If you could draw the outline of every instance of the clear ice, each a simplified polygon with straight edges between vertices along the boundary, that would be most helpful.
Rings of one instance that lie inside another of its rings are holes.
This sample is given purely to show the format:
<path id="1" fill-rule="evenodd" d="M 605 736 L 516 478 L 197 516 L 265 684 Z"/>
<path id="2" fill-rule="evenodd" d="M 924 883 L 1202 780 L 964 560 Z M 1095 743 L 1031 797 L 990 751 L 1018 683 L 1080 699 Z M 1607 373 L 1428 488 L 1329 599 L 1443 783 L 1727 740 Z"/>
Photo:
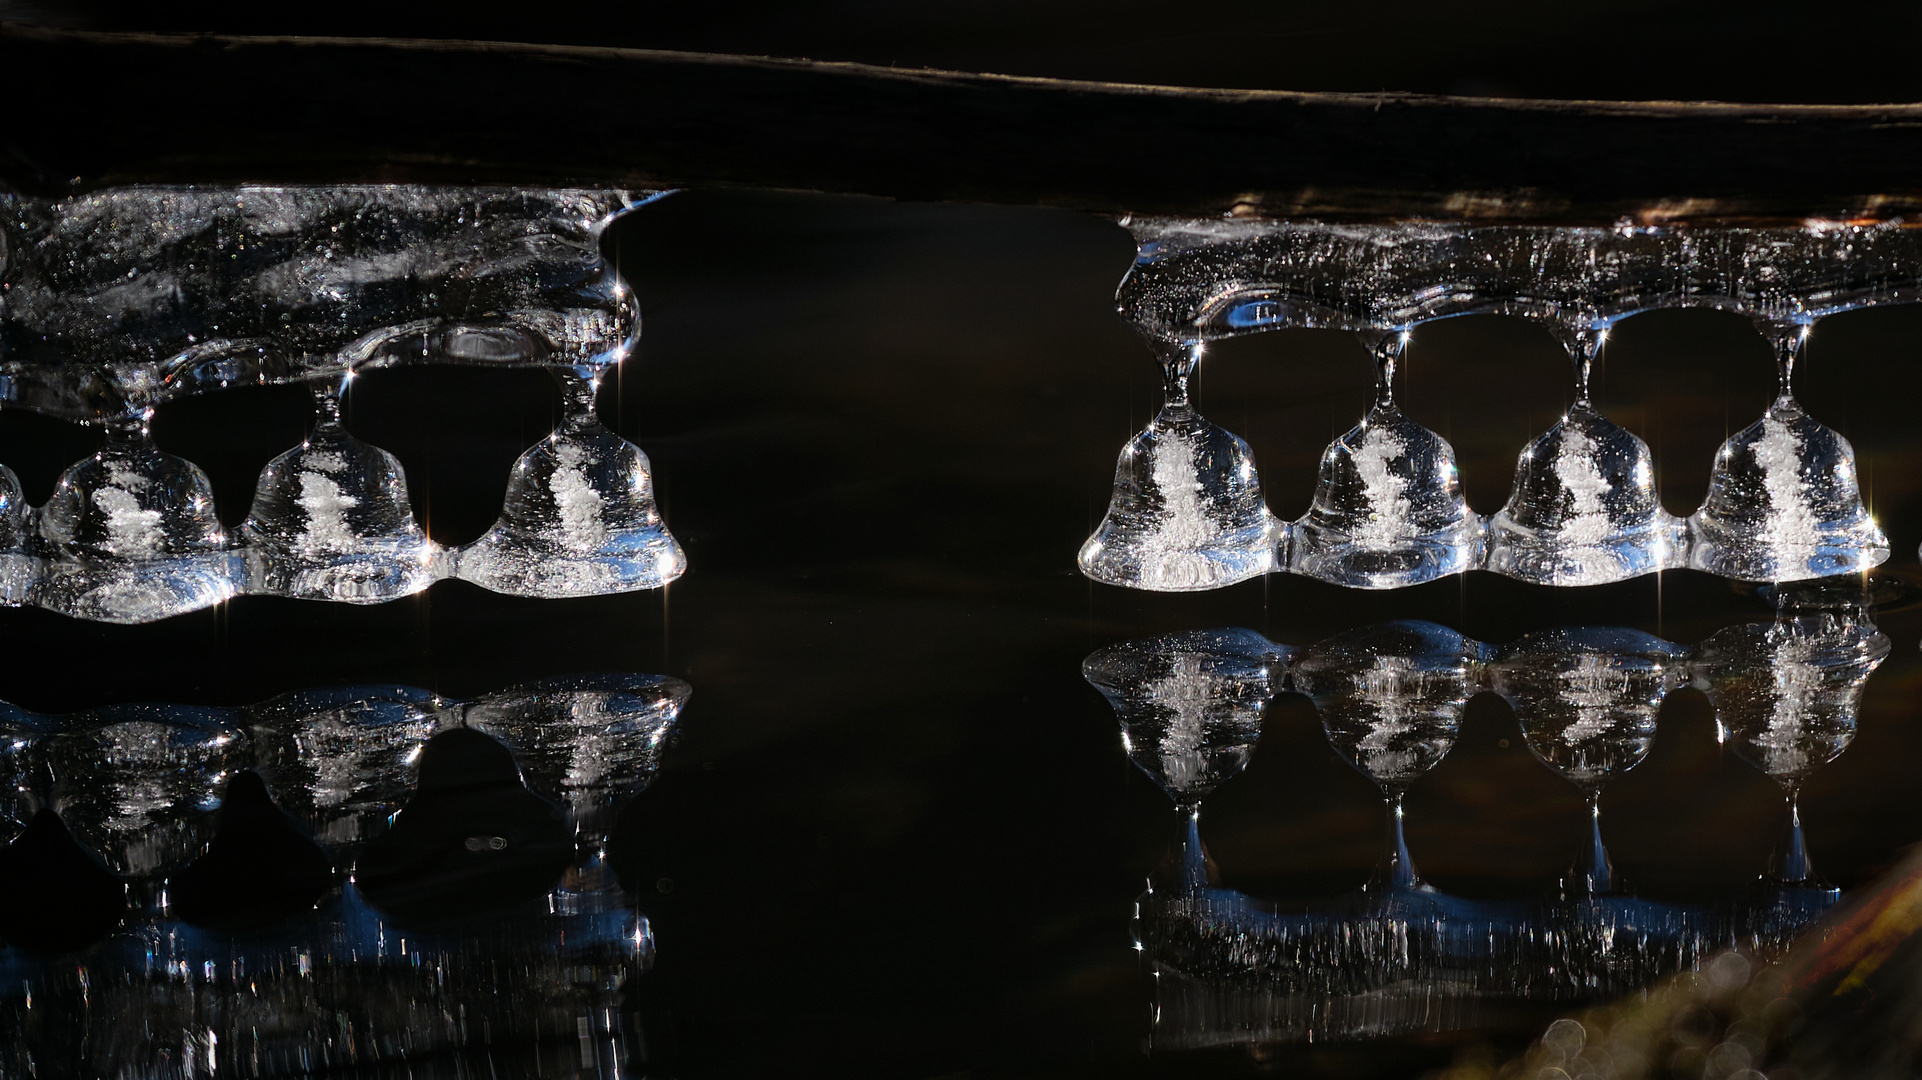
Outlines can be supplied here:
<path id="1" fill-rule="evenodd" d="M 1779 227 L 1620 224 L 1611 228 L 1411 223 L 1375 224 L 1129 217 L 1138 256 L 1116 295 L 1119 313 L 1152 341 L 1201 343 L 1288 327 L 1342 328 L 1384 345 L 1426 322 L 1472 313 L 1508 314 L 1590 331 L 1646 310 L 1707 306 L 1732 311 L 1772 327 L 1809 325 L 1831 313 L 1922 298 L 1922 236 L 1898 223 L 1815 222 Z M 1328 450 L 1310 514 L 1292 527 L 1286 569 L 1355 587 L 1394 587 L 1483 566 L 1523 580 L 1554 585 L 1598 584 L 1685 565 L 1732 577 L 1776 581 L 1861 570 L 1886 558 L 1886 542 L 1861 507 L 1847 441 L 1804 416 L 1785 391 L 1765 421 L 1731 441 L 1720 460 L 1710 501 L 1686 528 L 1660 508 L 1644 443 L 1594 411 L 1584 385 L 1576 407 L 1524 453 L 1509 504 L 1490 521 L 1485 550 L 1456 494 L 1452 455 L 1435 434 L 1382 407 Z"/>
<path id="2" fill-rule="evenodd" d="M 569 375 L 567 413 L 557 431 L 522 455 L 511 473 L 501 518 L 489 532 L 459 552 L 455 572 L 459 577 L 499 592 L 540 597 L 576 597 L 659 587 L 679 577 L 686 568 L 684 553 L 662 522 L 654 501 L 650 465 L 640 449 L 602 426 L 594 409 L 595 379 Z"/>
<path id="3" fill-rule="evenodd" d="M 1287 529 L 1272 515 L 1264 502 L 1250 449 L 1244 441 L 1200 417 L 1188 400 L 1188 383 L 1203 350 L 1195 343 L 1170 345 L 1164 349 L 1165 401 L 1150 425 L 1123 448 L 1116 470 L 1113 495 L 1106 517 L 1080 550 L 1079 563 L 1086 576 L 1104 583 L 1155 591 L 1190 591 L 1224 587 L 1277 569 Z"/>
<path id="4" fill-rule="evenodd" d="M 1459 573 L 1480 565 L 1484 528 L 1461 494 L 1452 448 L 1440 436 L 1403 416 L 1393 397 L 1395 361 L 1406 341 L 1406 335 L 1384 335 L 1377 345 L 1378 380 L 1376 402 L 1362 423 L 1331 444 L 1323 454 L 1310 510 L 1294 525 L 1288 568 L 1295 573 L 1346 586 L 1375 589 L 1403 587 Z"/>
<path id="5" fill-rule="evenodd" d="M 44 539 L 0 547 L 0 598 L 95 620 L 140 623 L 206 607 L 244 591 L 369 604 L 409 595 L 454 572 L 495 590 L 538 596 L 587 595 L 656 587 L 680 575 L 685 561 L 654 507 L 650 468 L 640 451 L 600 426 L 572 393 L 563 429 L 520 462 L 500 527 L 466 552 L 441 552 L 412 519 L 399 462 L 341 427 L 335 395 L 358 372 L 416 363 L 546 367 L 590 387 L 631 352 L 640 329 L 637 301 L 598 248 L 606 224 L 659 194 L 615 191 L 386 185 L 313 187 L 124 187 L 53 200 L 0 193 L 0 407 L 22 407 L 108 428 L 109 447 L 73 469 L 37 524 Z M 213 527 L 211 496 L 194 466 L 155 451 L 139 432 L 157 404 L 225 387 L 295 382 L 325 390 L 313 435 L 266 468 L 247 522 L 230 537 Z M 8 503 L 0 519 L 27 521 Z"/>
<path id="6" fill-rule="evenodd" d="M 252 590 L 290 597 L 374 603 L 409 595 L 428 587 L 440 574 L 440 552 L 414 519 L 400 463 L 392 454 L 356 439 L 341 426 L 337 391 L 323 386 L 317 390 L 318 421 L 305 442 L 270 461 L 260 476 L 249 515 L 238 531 L 248 558 Z"/>
<path id="7" fill-rule="evenodd" d="M 1577 335 L 1571 345 L 1577 357 L 1579 385 L 1576 400 L 1560 420 L 1522 452 L 1509 502 L 1489 521 L 1486 569 L 1518 579 L 1546 585 L 1575 586 L 1602 584 L 1683 566 L 1689 553 L 1685 525 L 1664 510 L 1655 488 L 1652 456 L 1645 442 L 1593 410 L 1588 379 L 1601 334 Z"/>
<path id="8" fill-rule="evenodd" d="M 1775 329 L 1779 366 L 1778 396 L 1762 418 L 1727 441 L 1716 456 L 1707 499 L 1690 521 L 1693 540 L 1689 564 L 1700 570 L 1742 580 L 1775 582 L 1860 573 L 1888 559 L 1888 541 L 1866 508 L 1860 490 L 1852 446 L 1840 434 L 1812 419 L 1792 396 L 1791 379 L 1797 355 L 1808 336 L 1807 328 L 1779 327 Z"/>
<path id="9" fill-rule="evenodd" d="M 210 482 L 198 466 L 153 447 L 144 412 L 136 421 L 110 426 L 106 444 L 94 456 L 67 469 L 40 515 L 40 531 L 52 554 L 31 594 L 38 605 L 78 618 L 117 623 L 140 623 L 213 605 L 236 593 L 243 567 L 216 515 Z"/>

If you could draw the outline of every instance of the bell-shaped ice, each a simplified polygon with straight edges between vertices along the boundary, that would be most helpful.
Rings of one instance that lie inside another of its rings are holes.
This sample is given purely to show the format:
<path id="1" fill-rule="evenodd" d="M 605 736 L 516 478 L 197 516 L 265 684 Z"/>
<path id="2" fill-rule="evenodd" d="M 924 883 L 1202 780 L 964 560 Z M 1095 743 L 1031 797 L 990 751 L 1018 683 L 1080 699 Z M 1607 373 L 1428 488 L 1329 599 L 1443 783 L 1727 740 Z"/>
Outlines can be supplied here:
<path id="1" fill-rule="evenodd" d="M 572 597 L 656 588 L 678 578 L 686 568 L 684 554 L 663 523 L 654 500 L 650 464 L 640 449 L 603 427 L 594 411 L 594 379 L 570 376 L 567 414 L 557 431 L 522 455 L 512 470 L 501 517 L 488 533 L 458 552 L 456 576 L 498 592 L 536 597 Z"/>
<path id="2" fill-rule="evenodd" d="M 1272 516 L 1263 498 L 1251 451 L 1243 440 L 1203 419 L 1188 402 L 1187 383 L 1201 352 L 1198 344 L 1172 348 L 1166 360 L 1167 394 L 1159 414 L 1120 453 L 1109 510 L 1098 528 L 1080 549 L 1078 562 L 1086 576 L 1103 583 L 1154 591 L 1192 591 L 1223 587 L 1276 570 L 1287 527 Z"/>
<path id="3" fill-rule="evenodd" d="M 91 457 L 66 470 L 41 516 L 41 533 L 57 554 L 35 589 L 39 605 L 74 617 L 117 623 L 147 622 L 210 606 L 234 595 L 243 569 L 216 517 L 210 482 L 199 468 L 152 445 L 145 418 L 111 427 L 106 445 Z"/>
<path id="4" fill-rule="evenodd" d="M 1792 395 L 1790 382 L 1794 361 L 1807 333 L 1790 330 L 1778 334 L 1779 395 L 1762 418 L 1725 442 L 1715 459 L 1706 501 L 1690 519 L 1692 567 L 1714 574 L 1749 581 L 1788 581 L 1864 571 L 1888 559 L 1888 541 L 1863 502 L 1852 447 L 1846 438 L 1811 418 Z"/>
<path id="5" fill-rule="evenodd" d="M 1595 585 L 1683 566 L 1687 556 L 1685 524 L 1664 510 L 1654 485 L 1652 457 L 1644 441 L 1594 411 L 1584 397 L 1561 420 L 1522 451 L 1510 500 L 1489 522 L 1486 569 L 1525 581 L 1556 586 Z"/>
<path id="6" fill-rule="evenodd" d="M 1440 436 L 1402 415 L 1391 394 L 1395 360 L 1405 338 L 1390 338 L 1378 348 L 1377 402 L 1362 422 L 1325 450 L 1310 510 L 1293 526 L 1289 569 L 1299 574 L 1350 587 L 1382 589 L 1413 585 L 1473 569 L 1482 563 L 1483 523 L 1463 499 L 1452 447 Z"/>
<path id="7" fill-rule="evenodd" d="M 439 568 L 438 549 L 414 520 L 400 463 L 389 453 L 355 438 L 340 425 L 338 398 L 328 389 L 317 389 L 319 412 L 316 428 L 301 445 L 273 459 L 262 472 L 249 516 L 239 529 L 249 568 L 252 590 L 283 596 L 375 604 L 417 592 L 434 582 Z"/>

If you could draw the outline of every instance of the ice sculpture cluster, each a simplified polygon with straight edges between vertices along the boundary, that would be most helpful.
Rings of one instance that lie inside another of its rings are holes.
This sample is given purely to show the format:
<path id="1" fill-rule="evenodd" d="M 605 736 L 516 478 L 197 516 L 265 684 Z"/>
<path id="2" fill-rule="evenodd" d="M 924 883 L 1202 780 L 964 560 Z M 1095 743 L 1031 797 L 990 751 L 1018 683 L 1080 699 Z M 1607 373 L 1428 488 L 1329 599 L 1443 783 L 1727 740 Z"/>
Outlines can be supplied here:
<path id="1" fill-rule="evenodd" d="M 1161 592 L 1215 588 L 1270 572 L 1292 572 L 1351 587 L 1395 589 L 1480 567 L 1529 582 L 1565 586 L 1600 584 L 1682 566 L 1751 581 L 1788 581 L 1861 571 L 1887 559 L 1888 542 L 1864 505 L 1849 442 L 1808 415 L 1792 394 L 1793 367 L 1816 320 L 1837 311 L 1922 298 L 1922 231 L 1888 223 L 1812 222 L 1794 228 L 1619 225 L 1615 228 L 1130 219 L 1139 257 L 1119 290 L 1118 307 L 1162 358 L 1168 389 L 1162 411 L 1121 453 L 1109 514 L 1079 553 L 1082 570 L 1096 581 Z M 1588 375 L 1612 324 L 1643 311 L 1682 305 L 1721 308 L 1747 315 L 1774 344 L 1779 367 L 1776 399 L 1761 419 L 1728 440 L 1716 457 L 1708 499 L 1687 521 L 1675 520 L 1660 506 L 1647 444 L 1594 409 Z M 1575 405 L 1522 452 L 1509 502 L 1492 515 L 1477 513 L 1461 497 L 1452 447 L 1401 411 L 1393 395 L 1395 365 L 1415 326 L 1473 313 L 1502 313 L 1539 322 L 1568 348 L 1576 379 Z M 1375 352 L 1378 368 L 1376 403 L 1356 427 L 1328 446 L 1308 512 L 1290 525 L 1267 510 L 1247 443 L 1200 417 L 1189 400 L 1188 383 L 1208 342 L 1284 327 L 1325 327 L 1352 330 Z"/>
<path id="2" fill-rule="evenodd" d="M 1774 622 L 1732 626 L 1689 648 L 1623 627 L 1553 628 L 1502 646 L 1485 645 L 1431 622 L 1395 622 L 1358 628 L 1299 650 L 1244 629 L 1192 631 L 1111 646 L 1086 658 L 1083 674 L 1116 708 L 1128 757 L 1174 799 L 1183 837 L 1178 863 L 1153 881 L 1137 907 L 1137 941 L 1156 971 L 1156 1044 L 1176 1048 L 1283 1039 L 1357 1038 L 1469 1026 L 1504 1000 L 1569 1001 L 1625 993 L 1735 946 L 1766 957 L 1783 953 L 1794 936 L 1837 898 L 1809 867 L 1794 799 L 1801 780 L 1848 745 L 1864 683 L 1891 647 L 1862 610 L 1798 610 L 1789 604 Z M 1612 880 L 1599 829 L 1598 794 L 1604 782 L 1647 755 L 1659 714 L 1711 709 L 1739 753 L 1788 786 L 1793 817 L 1764 887 L 1753 896 L 1700 904 L 1665 903 L 1627 895 Z M 1271 707 L 1318 712 L 1331 743 L 1387 791 L 1394 815 L 1382 873 L 1360 892 L 1287 906 L 1262 901 L 1214 883 L 1198 829 L 1203 797 L 1245 764 Z M 1441 894 L 1417 876 L 1402 835 L 1401 792 L 1447 753 L 1465 711 L 1512 708 L 1533 750 L 1580 787 L 1589 799 L 1591 839 L 1559 896 L 1535 901 L 1483 901 Z"/>
<path id="3" fill-rule="evenodd" d="M 545 680 L 465 703 L 394 685 L 305 690 L 239 709 L 127 704 L 56 718 L 0 709 L 1 816 L 17 835 L 1 852 L 0 951 L 0 1071 L 21 1076 L 52 1059 L 82 1071 L 134 1075 L 226 1074 L 301 1075 L 486 1046 L 502 1052 L 543 1039 L 592 1044 L 584 1056 L 613 1071 L 638 1059 L 620 997 L 623 983 L 652 963 L 652 931 L 605 862 L 614 811 L 653 778 L 690 687 L 659 675 L 597 675 Z"/>
<path id="4" fill-rule="evenodd" d="M 209 606 L 243 592 L 372 604 L 413 593 L 444 577 L 459 577 L 498 591 L 548 598 L 659 587 L 684 571 L 684 556 L 658 515 L 647 457 L 598 422 L 593 400 L 603 374 L 630 353 L 640 330 L 637 302 L 598 248 L 605 224 L 659 192 L 334 185 L 304 188 L 127 187 L 50 201 L 0 193 L 0 407 L 26 408 L 105 428 L 104 448 L 65 472 L 47 506 L 27 507 L 14 474 L 0 464 L 0 599 L 100 621 L 141 623 Z M 359 371 L 410 363 L 545 366 L 564 383 L 566 415 L 558 429 L 515 463 L 501 518 L 484 537 L 454 552 L 433 544 L 413 518 L 399 461 L 341 427 L 338 397 Z M 247 521 L 231 533 L 219 527 L 207 478 L 194 464 L 156 449 L 147 430 L 155 406 L 224 387 L 300 382 L 314 390 L 317 417 L 310 437 L 266 466 Z"/>

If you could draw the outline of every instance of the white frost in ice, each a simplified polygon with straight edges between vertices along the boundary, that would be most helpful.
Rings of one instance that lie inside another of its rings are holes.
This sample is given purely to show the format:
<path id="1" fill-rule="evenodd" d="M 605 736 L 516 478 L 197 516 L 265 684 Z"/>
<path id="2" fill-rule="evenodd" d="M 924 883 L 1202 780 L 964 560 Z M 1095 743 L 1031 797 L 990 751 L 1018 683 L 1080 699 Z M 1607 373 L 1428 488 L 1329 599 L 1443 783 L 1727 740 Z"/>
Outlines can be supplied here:
<path id="1" fill-rule="evenodd" d="M 1151 478 L 1162 497 L 1162 514 L 1146 541 L 1147 550 L 1155 554 L 1192 552 L 1206 545 L 1215 530 L 1201 498 L 1202 488 L 1195 459 L 1199 447 L 1182 433 L 1169 431 L 1153 445 Z"/>
<path id="2" fill-rule="evenodd" d="M 1571 499 L 1570 515 L 1562 530 L 1562 540 L 1570 546 L 1582 547 L 1600 545 L 1610 534 L 1610 519 L 1603 500 L 1612 487 L 1594 460 L 1599 446 L 1587 433 L 1576 428 L 1566 427 L 1554 464 L 1557 477 Z"/>
<path id="3" fill-rule="evenodd" d="M 1801 474 L 1802 441 L 1786 423 L 1772 415 L 1763 418 L 1762 437 L 1753 445 L 1754 458 L 1763 471 L 1763 486 L 1770 503 L 1762 539 L 1772 550 L 1790 552 L 1812 549 L 1818 542 L 1819 528 L 1815 513 L 1808 503 L 1809 489 Z"/>
<path id="4" fill-rule="evenodd" d="M 336 481 L 320 472 L 303 470 L 300 474 L 301 493 L 296 501 L 307 514 L 307 526 L 296 545 L 302 552 L 344 552 L 355 546 L 356 538 L 346 519 L 346 511 L 360 505 L 359 499 L 344 492 Z"/>
<path id="5" fill-rule="evenodd" d="M 126 558 L 149 558 L 159 555 L 162 544 L 161 515 L 159 510 L 141 508 L 137 495 L 121 486 L 106 486 L 92 493 L 92 501 L 106 517 L 107 536 L 105 547 L 111 554 Z M 116 483 L 121 478 L 117 469 L 112 471 Z"/>
<path id="6" fill-rule="evenodd" d="M 1356 470 L 1363 484 L 1363 498 L 1368 508 L 1368 518 L 1356 531 L 1354 538 L 1360 544 L 1389 545 L 1405 540 L 1412 533 L 1411 516 L 1412 504 L 1406 495 L 1409 479 L 1396 474 L 1389 464 L 1405 455 L 1407 445 L 1394 433 L 1384 428 L 1371 426 L 1365 431 L 1360 445 L 1353 454 Z"/>
<path id="7" fill-rule="evenodd" d="M 584 447 L 562 441 L 555 450 L 560 464 L 549 479 L 548 485 L 557 505 L 560 542 L 571 551 L 586 552 L 594 550 L 606 541 L 606 527 L 602 517 L 604 498 L 593 486 L 585 472 L 585 466 L 593 462 Z"/>

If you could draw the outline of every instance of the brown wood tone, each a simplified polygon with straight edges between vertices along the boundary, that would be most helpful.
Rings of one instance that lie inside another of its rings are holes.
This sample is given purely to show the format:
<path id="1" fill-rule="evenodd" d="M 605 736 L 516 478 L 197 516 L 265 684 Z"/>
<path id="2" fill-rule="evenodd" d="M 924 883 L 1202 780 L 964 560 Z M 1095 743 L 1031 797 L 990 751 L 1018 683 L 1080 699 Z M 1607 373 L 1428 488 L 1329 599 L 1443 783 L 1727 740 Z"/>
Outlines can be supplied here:
<path id="1" fill-rule="evenodd" d="M 1898 216 L 1922 208 L 1922 105 L 1820 106 L 1562 101 L 1159 88 L 722 55 L 472 42 L 85 32 L 0 26 L 0 67 L 14 103 L 0 132 L 0 175 L 16 188 L 46 193 L 132 182 L 357 182 L 570 183 L 630 186 L 742 185 L 920 199 L 1052 205 L 1119 213 L 1566 222 Z"/>

